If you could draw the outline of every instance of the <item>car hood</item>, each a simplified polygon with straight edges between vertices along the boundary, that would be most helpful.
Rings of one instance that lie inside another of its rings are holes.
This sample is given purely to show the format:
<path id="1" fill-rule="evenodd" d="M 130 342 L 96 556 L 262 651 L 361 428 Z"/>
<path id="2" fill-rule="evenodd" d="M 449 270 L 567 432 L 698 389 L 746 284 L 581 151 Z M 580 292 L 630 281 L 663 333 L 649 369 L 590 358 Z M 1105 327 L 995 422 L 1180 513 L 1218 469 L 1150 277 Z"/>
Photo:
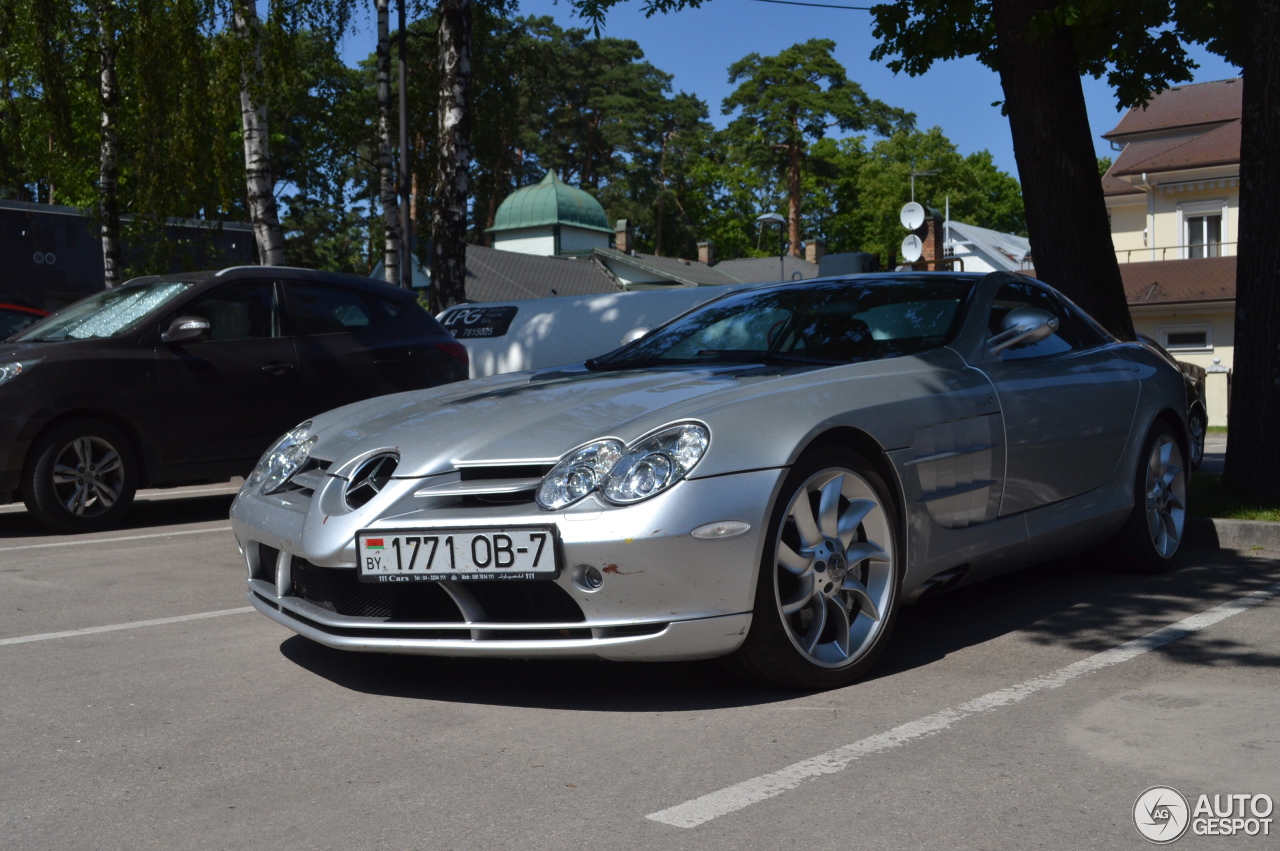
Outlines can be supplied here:
<path id="1" fill-rule="evenodd" d="M 338 464 L 376 451 L 393 449 L 401 455 L 398 476 L 421 476 L 444 472 L 459 466 L 501 462 L 553 462 L 571 448 L 594 439 L 612 436 L 628 442 L 666 423 L 695 416 L 726 395 L 780 380 L 780 369 L 736 366 L 719 368 L 597 372 L 575 369 L 497 376 L 377 398 L 341 408 L 314 419 L 318 442 L 311 454 Z"/>
<path id="2" fill-rule="evenodd" d="M 52 341 L 27 341 L 23 342 L 9 341 L 0 341 L 0 363 L 31 360 L 50 361 L 76 360 L 84 356 L 86 347 L 97 347 L 122 345 L 117 338 L 80 338 Z"/>

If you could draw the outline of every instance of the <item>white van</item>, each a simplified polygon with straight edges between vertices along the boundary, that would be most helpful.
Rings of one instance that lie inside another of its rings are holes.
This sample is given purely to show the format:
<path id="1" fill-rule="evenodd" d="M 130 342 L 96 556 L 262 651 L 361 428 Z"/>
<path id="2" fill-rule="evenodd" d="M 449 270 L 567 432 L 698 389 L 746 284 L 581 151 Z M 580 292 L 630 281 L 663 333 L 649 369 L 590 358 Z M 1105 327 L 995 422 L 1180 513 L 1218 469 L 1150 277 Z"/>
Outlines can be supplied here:
<path id="1" fill-rule="evenodd" d="M 627 341 L 700 304 L 751 284 L 683 287 L 592 295 L 464 304 L 446 309 L 436 317 L 469 350 L 471 378 L 577 363 L 613 350 Z"/>

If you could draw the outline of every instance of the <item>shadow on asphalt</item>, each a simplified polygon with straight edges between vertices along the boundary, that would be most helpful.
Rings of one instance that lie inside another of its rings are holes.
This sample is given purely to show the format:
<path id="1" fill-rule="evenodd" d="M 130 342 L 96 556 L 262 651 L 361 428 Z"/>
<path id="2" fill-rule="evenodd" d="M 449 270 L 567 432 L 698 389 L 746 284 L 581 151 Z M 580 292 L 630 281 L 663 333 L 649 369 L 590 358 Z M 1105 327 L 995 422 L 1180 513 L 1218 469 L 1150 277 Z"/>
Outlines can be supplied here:
<path id="1" fill-rule="evenodd" d="M 87 533 L 95 536 L 110 535 L 162 527 L 227 520 L 234 494 L 218 494 L 206 496 L 189 496 L 139 500 L 132 507 L 120 525 L 104 533 Z M 24 510 L 0 512 L 0 538 L 18 539 L 60 535 L 40 525 Z M 77 535 L 61 535 L 62 539 L 75 539 Z"/>
<path id="2" fill-rule="evenodd" d="M 867 679 L 879 679 L 922 667 L 959 651 L 1018 631 L 1035 643 L 1068 647 L 1091 655 L 1221 603 L 1280 583 L 1280 560 L 1225 551 L 1193 550 L 1184 552 L 1172 572 L 1156 577 L 1119 575 L 1096 571 L 1080 556 L 1049 562 L 943 595 L 928 603 L 903 608 L 891 644 Z M 342 652 L 295 636 L 282 642 L 281 653 L 297 665 L 344 688 L 371 694 L 458 703 L 614 712 L 678 711 L 755 705 L 799 699 L 806 694 L 741 680 L 715 662 L 665 663 L 618 663 L 583 661 L 455 659 Z M 1280 665 L 1280 655 L 1220 639 L 1198 636 L 1161 647 L 1157 653 L 1195 665 L 1246 665 L 1273 670 Z"/>

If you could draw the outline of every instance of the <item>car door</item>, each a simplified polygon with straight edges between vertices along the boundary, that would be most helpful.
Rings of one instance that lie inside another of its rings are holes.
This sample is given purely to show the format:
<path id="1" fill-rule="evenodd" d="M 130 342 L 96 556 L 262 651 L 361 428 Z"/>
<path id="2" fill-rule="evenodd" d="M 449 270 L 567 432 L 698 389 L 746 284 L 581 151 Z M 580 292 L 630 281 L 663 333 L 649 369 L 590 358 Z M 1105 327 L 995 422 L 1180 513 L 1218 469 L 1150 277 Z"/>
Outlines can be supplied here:
<path id="1" fill-rule="evenodd" d="M 270 444 L 305 416 L 300 396 L 300 371 L 293 341 L 281 334 L 278 286 L 270 279 L 234 281 L 198 296 L 168 317 L 166 323 L 178 316 L 199 316 L 212 324 L 208 337 L 194 342 L 158 345 L 156 352 L 165 463 L 170 464 L 224 464 L 238 461 L 248 468 Z"/>
<path id="2" fill-rule="evenodd" d="M 999 513 L 1002 517 L 1077 496 L 1101 485 L 1113 472 L 1127 443 L 1139 394 L 1138 376 L 1132 363 L 1120 355 L 1116 343 L 1092 326 L 1074 307 L 1031 280 L 1006 283 L 997 291 L 988 321 L 990 335 L 1000 333 L 1003 317 L 1012 310 L 1026 307 L 1045 311 L 1060 319 L 1056 333 L 1038 343 L 1012 347 L 992 355 L 989 348 L 981 368 L 995 387 L 1004 420 L 1006 437 L 1006 479 Z"/>
<path id="3" fill-rule="evenodd" d="M 421 385 L 409 381 L 412 359 L 410 347 L 392 327 L 392 311 L 403 307 L 353 289 L 311 281 L 286 281 L 287 325 L 294 337 L 307 394 L 308 416 L 360 400 Z"/>

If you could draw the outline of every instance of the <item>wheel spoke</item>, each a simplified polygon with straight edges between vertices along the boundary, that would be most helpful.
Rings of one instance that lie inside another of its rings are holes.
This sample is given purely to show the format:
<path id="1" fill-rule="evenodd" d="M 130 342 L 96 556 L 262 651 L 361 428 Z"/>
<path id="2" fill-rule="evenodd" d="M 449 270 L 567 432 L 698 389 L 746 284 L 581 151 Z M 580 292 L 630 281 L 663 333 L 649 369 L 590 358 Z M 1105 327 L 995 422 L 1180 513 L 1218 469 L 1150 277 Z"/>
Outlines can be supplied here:
<path id="1" fill-rule="evenodd" d="M 845 475 L 838 475 L 822 487 L 819 505 L 818 523 L 819 529 L 824 536 L 835 537 L 838 532 L 838 515 L 839 503 L 845 479 Z"/>
<path id="2" fill-rule="evenodd" d="M 827 601 L 825 597 L 819 594 L 811 601 L 810 608 L 814 614 L 813 620 L 808 631 L 803 639 L 803 643 L 805 652 L 812 655 L 826 626 L 827 616 Z"/>
<path id="3" fill-rule="evenodd" d="M 94 483 L 93 488 L 97 497 L 102 503 L 104 508 L 108 508 L 114 504 L 119 494 L 118 490 L 112 488 L 108 485 L 100 481 Z"/>
<path id="4" fill-rule="evenodd" d="M 882 562 L 888 561 L 889 557 L 883 548 L 871 541 L 854 543 L 846 549 L 846 559 L 849 565 L 854 565 L 866 559 Z"/>
<path id="5" fill-rule="evenodd" d="M 67 509 L 73 514 L 78 516 L 82 514 L 88 497 L 87 489 L 83 483 L 78 483 L 66 503 Z"/>
<path id="6" fill-rule="evenodd" d="M 778 564 L 790 572 L 798 576 L 804 574 L 810 570 L 812 562 L 811 558 L 799 554 L 784 542 L 778 541 Z"/>
<path id="7" fill-rule="evenodd" d="M 807 548 L 816 547 L 822 540 L 822 536 L 819 530 L 812 511 L 808 490 L 806 489 L 797 495 L 791 509 L 791 516 L 795 523 L 796 529 L 800 536 L 802 545 Z"/>
<path id="8" fill-rule="evenodd" d="M 870 500 L 860 499 L 855 499 L 850 501 L 845 511 L 839 519 L 837 526 L 837 534 L 843 545 L 849 547 L 858 528 L 866 518 L 876 507 L 876 503 Z"/>
<path id="9" fill-rule="evenodd" d="M 98 471 L 100 475 L 107 473 L 114 472 L 122 468 L 123 462 L 119 454 L 113 450 L 109 450 L 103 457 L 98 465 Z"/>
<path id="10" fill-rule="evenodd" d="M 788 616 L 796 613 L 805 608 L 813 597 L 815 587 L 814 575 L 811 573 L 801 579 L 796 595 L 789 600 L 784 601 L 780 604 L 783 614 Z"/>
<path id="11" fill-rule="evenodd" d="M 850 654 L 850 644 L 851 624 L 848 612 L 839 597 L 827 599 L 834 639 L 832 643 L 841 658 L 847 659 Z"/>
<path id="12" fill-rule="evenodd" d="M 881 620 L 881 614 L 869 591 L 861 581 L 851 577 L 847 577 L 842 585 L 842 590 L 850 593 L 858 603 L 860 613 L 865 614 L 873 620 L 877 622 Z"/>
<path id="13" fill-rule="evenodd" d="M 53 482 L 56 484 L 64 484 L 76 481 L 79 479 L 78 471 L 68 466 L 55 464 L 52 475 Z"/>
<path id="14" fill-rule="evenodd" d="M 1158 509 L 1153 506 L 1148 506 L 1146 511 L 1148 527 L 1153 543 L 1158 547 L 1159 545 L 1158 541 L 1163 527 L 1163 523 Z"/>
<path id="15" fill-rule="evenodd" d="M 89 438 L 85 437 L 75 439 L 71 446 L 72 450 L 76 454 L 78 463 L 84 465 L 91 463 L 92 459 L 92 446 Z"/>

